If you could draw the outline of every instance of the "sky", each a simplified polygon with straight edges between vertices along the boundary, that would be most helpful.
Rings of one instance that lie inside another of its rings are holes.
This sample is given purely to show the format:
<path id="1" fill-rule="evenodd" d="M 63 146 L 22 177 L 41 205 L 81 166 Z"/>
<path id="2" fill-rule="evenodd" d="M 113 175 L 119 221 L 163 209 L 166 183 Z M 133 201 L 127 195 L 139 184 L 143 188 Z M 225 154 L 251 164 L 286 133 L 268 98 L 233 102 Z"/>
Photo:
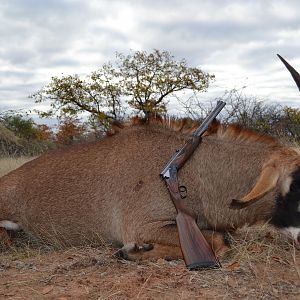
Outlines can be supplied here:
<path id="1" fill-rule="evenodd" d="M 300 107 L 300 94 L 290 75 L 277 57 L 278 52 L 300 72 L 300 1 L 267 0 L 263 1 L 231 0 L 191 0 L 187 1 L 173 0 L 47 0 L 0 0 L 0 112 L 11 109 L 29 109 L 40 108 L 28 96 L 49 83 L 52 76 L 70 75 L 77 74 L 84 76 L 95 70 L 108 61 L 114 61 L 116 52 L 128 54 L 138 50 L 144 50 L 150 52 L 154 49 L 167 50 L 179 60 L 186 59 L 189 66 L 196 67 L 216 76 L 215 81 L 203 96 L 207 100 L 223 94 L 227 90 L 244 87 L 244 93 L 256 96 L 262 100 Z"/>

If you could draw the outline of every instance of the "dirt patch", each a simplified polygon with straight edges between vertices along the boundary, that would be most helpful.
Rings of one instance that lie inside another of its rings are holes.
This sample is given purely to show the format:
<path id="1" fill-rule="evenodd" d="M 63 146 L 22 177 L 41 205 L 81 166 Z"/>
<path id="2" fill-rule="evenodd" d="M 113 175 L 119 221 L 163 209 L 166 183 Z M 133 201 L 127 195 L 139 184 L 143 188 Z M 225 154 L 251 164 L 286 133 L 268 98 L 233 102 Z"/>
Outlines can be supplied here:
<path id="1" fill-rule="evenodd" d="M 43 247 L 24 242 L 24 237 L 15 239 L 15 246 L 2 252 L 0 256 L 0 299 L 152 299 L 300 299 L 300 252 L 275 232 L 263 227 L 257 227 L 253 229 L 241 229 L 232 239 L 232 250 L 221 260 L 222 268 L 217 270 L 191 271 L 187 270 L 183 261 L 168 261 L 161 259 L 157 261 L 133 262 L 116 259 L 113 255 L 116 249 L 105 247 L 98 248 L 90 247 L 54 250 L 44 246 Z"/>

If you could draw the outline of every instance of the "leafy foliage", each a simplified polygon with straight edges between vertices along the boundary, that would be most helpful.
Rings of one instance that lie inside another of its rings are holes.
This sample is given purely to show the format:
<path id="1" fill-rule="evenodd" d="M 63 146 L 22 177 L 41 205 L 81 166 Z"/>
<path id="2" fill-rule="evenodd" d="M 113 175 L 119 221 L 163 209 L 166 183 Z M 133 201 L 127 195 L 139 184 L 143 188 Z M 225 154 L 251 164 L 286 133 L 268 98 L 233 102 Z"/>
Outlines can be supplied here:
<path id="1" fill-rule="evenodd" d="M 19 114 L 15 114 L 11 113 L 13 114 L 7 114 L 3 116 L 2 117 L 2 124 L 8 129 L 15 133 L 19 137 L 27 139 L 27 140 L 36 138 L 37 136 L 37 129 L 34 125 L 34 123 L 32 119 L 23 117 L 23 115 Z"/>
<path id="2" fill-rule="evenodd" d="M 52 77 L 51 82 L 44 88 L 31 96 L 37 103 L 48 101 L 50 102 L 51 109 L 46 112 L 39 111 L 40 117 L 48 117 L 57 115 L 62 118 L 76 116 L 83 112 L 88 113 L 94 124 L 99 124 L 107 129 L 112 120 L 121 120 L 126 110 L 126 104 L 139 112 L 141 112 L 147 117 L 152 113 L 157 113 L 166 112 L 166 105 L 169 98 L 175 93 L 187 89 L 195 91 L 205 91 L 213 77 L 196 68 L 189 68 L 185 60 L 177 61 L 169 52 L 163 51 L 155 50 L 151 53 L 137 51 L 132 55 L 125 56 L 121 54 L 117 54 L 117 60 L 115 66 L 110 63 L 104 65 L 85 79 L 81 79 L 78 75 L 71 75 L 60 77 Z"/>
<path id="3" fill-rule="evenodd" d="M 52 132 L 50 128 L 46 125 L 36 125 L 32 119 L 24 115 L 19 112 L 10 111 L 8 112 L 0 113 L 0 156 L 9 156 L 32 155 L 36 155 L 41 153 L 53 147 L 53 143 L 51 140 Z"/>
<path id="4" fill-rule="evenodd" d="M 288 107 L 284 107 L 283 110 L 283 117 L 281 123 L 281 130 L 282 134 L 287 136 L 297 141 L 298 142 L 300 142 L 300 110 L 295 108 Z"/>
<path id="5" fill-rule="evenodd" d="M 53 134 L 51 129 L 48 125 L 42 124 L 36 124 L 30 117 L 29 119 L 25 113 L 25 115 L 21 113 L 13 111 L 8 111 L 10 112 L 4 113 L 0 116 L 0 123 L 15 134 L 17 136 L 29 140 L 37 139 L 38 140 L 50 140 Z"/>
<path id="6" fill-rule="evenodd" d="M 235 123 L 241 125 L 242 127 L 249 128 L 264 134 L 268 134 L 287 140 L 294 141 L 300 144 L 300 110 L 296 108 L 292 108 L 287 106 L 283 107 L 282 105 L 263 101 L 254 96 L 244 95 L 243 88 L 239 90 L 235 89 L 225 92 L 224 95 L 217 99 L 225 101 L 227 104 L 219 116 L 224 124 Z M 207 103 L 200 101 L 196 97 L 196 99 L 186 101 L 181 103 L 189 117 L 200 120 L 204 118 L 213 106 L 211 102 Z"/>
<path id="7" fill-rule="evenodd" d="M 37 131 L 36 136 L 38 140 L 43 141 L 47 141 L 52 139 L 53 133 L 51 129 L 48 125 L 42 124 L 36 124 Z"/>
<path id="8" fill-rule="evenodd" d="M 82 125 L 78 119 L 66 118 L 60 122 L 59 129 L 56 135 L 56 139 L 57 143 L 67 145 L 73 144 L 77 140 L 79 140 L 82 135 L 85 131 L 85 127 L 83 124 Z"/>
<path id="9" fill-rule="evenodd" d="M 96 72 L 92 73 L 86 80 L 81 79 L 78 75 L 63 76 L 62 78 L 56 77 L 52 77 L 52 81 L 43 89 L 32 96 L 37 103 L 45 101 L 50 101 L 51 109 L 45 112 L 39 110 L 39 115 L 42 117 L 50 117 L 58 114 L 60 118 L 77 116 L 79 113 L 88 112 L 93 119 L 97 120 L 102 124 L 106 124 L 109 120 L 118 118 L 120 116 L 122 109 L 120 99 L 121 91 L 120 86 L 113 82 L 112 77 L 113 71 L 109 65 L 105 65 Z"/>
<path id="10" fill-rule="evenodd" d="M 120 76 L 122 80 L 125 95 L 128 96 L 128 104 L 133 108 L 143 112 L 147 118 L 152 113 L 161 113 L 167 111 L 166 104 L 168 99 L 177 92 L 188 89 L 199 92 L 204 91 L 208 88 L 209 82 L 215 77 L 205 73 L 199 69 L 188 67 L 185 60 L 177 61 L 169 52 L 165 51 L 154 50 L 151 54 L 144 51 L 138 51 L 131 55 L 125 56 L 121 54 L 117 54 L 119 61 Z"/>

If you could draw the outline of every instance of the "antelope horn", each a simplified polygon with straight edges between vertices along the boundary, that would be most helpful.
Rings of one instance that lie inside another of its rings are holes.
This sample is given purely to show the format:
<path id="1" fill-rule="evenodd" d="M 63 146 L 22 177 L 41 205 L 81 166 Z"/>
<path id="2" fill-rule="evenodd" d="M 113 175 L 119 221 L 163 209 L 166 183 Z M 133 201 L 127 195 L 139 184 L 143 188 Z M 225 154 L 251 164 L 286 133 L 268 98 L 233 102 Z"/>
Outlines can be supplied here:
<path id="1" fill-rule="evenodd" d="M 277 55 L 279 58 L 283 63 L 289 71 L 291 74 L 298 87 L 298 88 L 300 92 L 300 75 L 286 60 L 278 54 Z"/>

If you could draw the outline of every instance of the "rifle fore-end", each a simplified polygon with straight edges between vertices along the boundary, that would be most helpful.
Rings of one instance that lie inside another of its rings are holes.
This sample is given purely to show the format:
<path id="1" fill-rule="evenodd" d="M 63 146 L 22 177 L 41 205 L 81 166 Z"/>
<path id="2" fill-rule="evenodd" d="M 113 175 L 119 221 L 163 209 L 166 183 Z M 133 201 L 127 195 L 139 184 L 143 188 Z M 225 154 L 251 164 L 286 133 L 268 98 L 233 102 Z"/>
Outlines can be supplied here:
<path id="1" fill-rule="evenodd" d="M 200 143 L 202 139 L 201 140 L 201 136 L 193 136 L 192 138 L 187 141 L 185 145 L 180 151 L 181 152 L 179 156 L 174 160 L 174 164 L 176 165 L 178 171 L 180 169 L 191 156 Z"/>
<path id="2" fill-rule="evenodd" d="M 186 143 L 180 150 L 176 152 L 164 169 L 160 174 L 162 178 L 169 177 L 169 173 L 170 169 L 171 166 L 175 166 L 177 170 L 179 170 L 191 156 L 200 143 L 202 139 L 201 136 L 193 136 L 193 137 L 189 139 Z"/>

